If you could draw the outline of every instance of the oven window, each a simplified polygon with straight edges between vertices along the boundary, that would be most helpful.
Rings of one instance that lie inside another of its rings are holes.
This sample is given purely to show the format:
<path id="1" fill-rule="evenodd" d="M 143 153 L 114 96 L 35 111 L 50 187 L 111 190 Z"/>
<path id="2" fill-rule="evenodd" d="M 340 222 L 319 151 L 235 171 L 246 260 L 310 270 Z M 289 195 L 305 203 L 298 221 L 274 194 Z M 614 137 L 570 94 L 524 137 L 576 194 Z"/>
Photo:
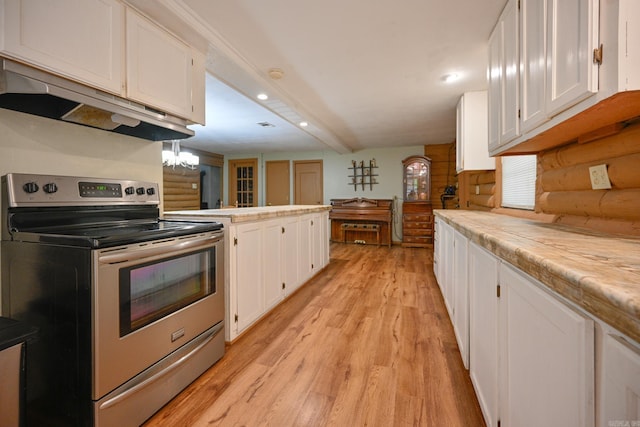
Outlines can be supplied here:
<path id="1" fill-rule="evenodd" d="M 215 247 L 207 250 L 120 269 L 120 337 L 124 336 L 174 312 L 216 291 L 215 274 Z"/>

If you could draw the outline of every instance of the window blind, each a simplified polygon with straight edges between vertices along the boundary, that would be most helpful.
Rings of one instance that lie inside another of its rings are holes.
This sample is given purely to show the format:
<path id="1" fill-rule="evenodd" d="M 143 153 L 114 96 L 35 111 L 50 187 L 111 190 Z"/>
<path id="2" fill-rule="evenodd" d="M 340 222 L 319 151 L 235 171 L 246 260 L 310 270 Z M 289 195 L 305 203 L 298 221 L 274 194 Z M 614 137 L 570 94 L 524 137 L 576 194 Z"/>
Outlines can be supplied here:
<path id="1" fill-rule="evenodd" d="M 534 210 L 535 201 L 535 190 L 537 159 L 536 155 L 522 155 L 518 156 L 508 156 L 502 157 L 502 206 L 510 208 Z"/>

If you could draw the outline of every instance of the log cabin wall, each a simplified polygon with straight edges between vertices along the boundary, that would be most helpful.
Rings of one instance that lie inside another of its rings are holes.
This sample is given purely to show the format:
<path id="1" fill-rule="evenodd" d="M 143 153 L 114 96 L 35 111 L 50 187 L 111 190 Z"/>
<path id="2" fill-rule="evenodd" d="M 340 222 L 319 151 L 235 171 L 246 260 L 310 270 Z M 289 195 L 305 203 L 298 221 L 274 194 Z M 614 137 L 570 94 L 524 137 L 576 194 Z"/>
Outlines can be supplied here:
<path id="1" fill-rule="evenodd" d="M 431 199 L 433 208 L 441 208 L 440 194 L 443 194 L 447 185 L 452 185 L 457 186 L 458 182 L 456 176 L 456 151 L 455 142 L 447 144 L 424 145 L 424 155 L 431 159 Z M 455 198 L 446 201 L 446 209 L 456 208 L 459 203 L 457 191 Z"/>
<path id="2" fill-rule="evenodd" d="M 198 168 L 194 170 L 179 166 L 173 167 L 167 166 L 163 166 L 163 201 L 164 211 L 200 209 L 200 172 Z"/>
<path id="3" fill-rule="evenodd" d="M 498 195 L 496 181 L 496 171 L 492 170 L 486 171 L 464 171 L 458 174 L 460 206 L 461 209 L 489 211 L 490 210 L 499 207 Z"/>
<path id="4" fill-rule="evenodd" d="M 640 236 L 640 122 L 625 126 L 618 124 L 607 127 L 596 132 L 581 136 L 578 141 L 558 148 L 538 153 L 538 194 L 536 202 L 536 212 L 554 215 L 556 223 L 585 227 L 602 231 Z M 612 188 L 608 190 L 591 190 L 589 167 L 606 163 Z"/>

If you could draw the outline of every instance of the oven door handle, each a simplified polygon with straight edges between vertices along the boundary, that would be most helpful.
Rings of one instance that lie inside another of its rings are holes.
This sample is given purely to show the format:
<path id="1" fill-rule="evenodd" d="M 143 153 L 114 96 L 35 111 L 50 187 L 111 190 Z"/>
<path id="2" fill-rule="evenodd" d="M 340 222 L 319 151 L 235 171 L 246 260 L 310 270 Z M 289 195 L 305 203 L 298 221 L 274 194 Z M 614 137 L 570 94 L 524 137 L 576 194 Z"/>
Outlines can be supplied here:
<path id="1" fill-rule="evenodd" d="M 101 253 L 98 257 L 98 261 L 103 264 L 112 264 L 135 260 L 138 260 L 158 255 L 165 255 L 179 251 L 209 247 L 217 242 L 222 240 L 222 236 L 219 234 L 205 237 L 187 239 L 171 245 L 150 246 L 158 243 L 153 243 L 137 249 L 128 247 L 119 251 Z M 166 243 L 166 241 L 161 241 L 160 243 Z"/>

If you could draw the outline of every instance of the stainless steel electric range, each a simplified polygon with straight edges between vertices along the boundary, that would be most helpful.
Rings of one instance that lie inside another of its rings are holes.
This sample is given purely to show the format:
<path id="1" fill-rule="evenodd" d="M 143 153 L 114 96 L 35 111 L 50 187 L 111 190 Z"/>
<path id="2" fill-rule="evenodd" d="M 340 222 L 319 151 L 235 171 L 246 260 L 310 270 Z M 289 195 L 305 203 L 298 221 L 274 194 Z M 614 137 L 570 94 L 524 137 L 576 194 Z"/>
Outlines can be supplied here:
<path id="1" fill-rule="evenodd" d="M 163 220 L 159 218 L 158 184 L 126 180 L 26 174 L 8 174 L 2 178 L 2 314 L 40 328 L 38 337 L 27 349 L 27 420 L 29 425 L 51 425 L 114 426 L 139 425 L 219 359 L 224 353 L 223 237 L 222 224 Z"/>

